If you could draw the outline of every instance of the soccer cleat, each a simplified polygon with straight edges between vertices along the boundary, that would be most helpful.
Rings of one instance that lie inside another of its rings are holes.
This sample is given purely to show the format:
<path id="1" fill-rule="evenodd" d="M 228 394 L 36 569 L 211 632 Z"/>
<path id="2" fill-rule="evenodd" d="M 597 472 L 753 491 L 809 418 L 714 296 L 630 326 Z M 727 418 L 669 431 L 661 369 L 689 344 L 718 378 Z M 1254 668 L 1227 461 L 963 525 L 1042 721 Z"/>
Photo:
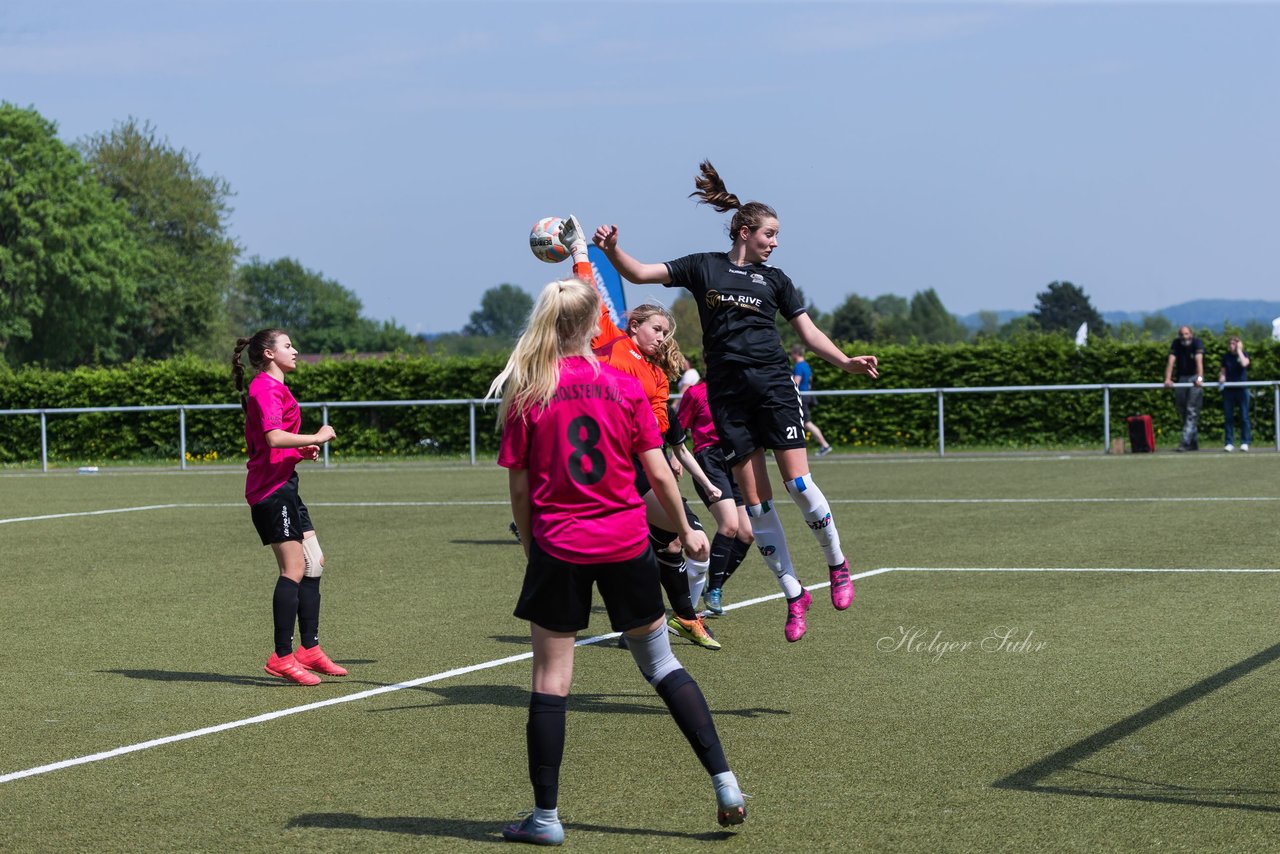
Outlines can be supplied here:
<path id="1" fill-rule="evenodd" d="M 844 610 L 849 607 L 855 595 L 854 585 L 851 580 L 847 560 L 839 567 L 829 568 L 830 582 L 830 593 L 833 605 L 838 610 Z"/>
<path id="2" fill-rule="evenodd" d="M 502 832 L 503 838 L 509 841 L 520 842 L 541 845 L 561 845 L 564 841 L 565 836 L 562 823 L 558 820 L 551 823 L 538 822 L 531 813 L 522 819 L 519 823 L 506 826 Z"/>
<path id="3" fill-rule="evenodd" d="M 704 622 L 699 616 L 693 620 L 686 620 L 678 615 L 673 614 L 667 622 L 667 626 L 670 631 L 704 648 L 711 650 L 721 650 L 721 645 L 706 627 Z"/>
<path id="4" fill-rule="evenodd" d="M 717 805 L 717 819 L 720 826 L 725 827 L 742 824 L 747 816 L 747 812 L 743 794 L 737 786 L 725 786 L 716 789 Z"/>
<path id="5" fill-rule="evenodd" d="M 348 670 L 334 663 L 318 645 L 309 649 L 303 647 L 296 650 L 294 654 L 295 660 L 305 669 L 333 676 L 348 676 Z"/>
<path id="6" fill-rule="evenodd" d="M 829 454 L 833 451 L 833 446 L 828 445 L 818 450 L 817 455 L 819 457 L 823 457 Z"/>
<path id="7" fill-rule="evenodd" d="M 322 681 L 319 677 L 309 672 L 300 665 L 293 654 L 281 657 L 273 653 L 264 667 L 264 669 L 268 674 L 289 680 L 302 685 L 316 685 Z"/>
<path id="8" fill-rule="evenodd" d="M 788 615 L 784 630 L 785 637 L 788 642 L 795 642 L 801 639 L 806 632 L 807 627 L 806 618 L 806 613 L 811 604 L 811 596 L 808 590 L 804 590 L 800 598 L 788 604 Z"/>
<path id="9" fill-rule="evenodd" d="M 722 596 L 722 592 L 720 588 L 709 588 L 704 591 L 703 600 L 707 610 L 714 616 L 721 616 L 725 613 L 721 602 Z"/>

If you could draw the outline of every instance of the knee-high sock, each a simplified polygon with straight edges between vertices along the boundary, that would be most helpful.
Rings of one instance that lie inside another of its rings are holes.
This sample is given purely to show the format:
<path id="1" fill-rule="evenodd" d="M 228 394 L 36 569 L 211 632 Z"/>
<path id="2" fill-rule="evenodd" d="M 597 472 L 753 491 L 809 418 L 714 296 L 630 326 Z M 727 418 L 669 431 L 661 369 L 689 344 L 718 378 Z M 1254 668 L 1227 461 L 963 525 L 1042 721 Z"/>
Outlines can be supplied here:
<path id="1" fill-rule="evenodd" d="M 721 588 L 731 572 L 728 568 L 733 556 L 733 546 L 738 540 L 718 533 L 713 537 L 711 545 L 708 588 L 717 589 Z"/>
<path id="2" fill-rule="evenodd" d="M 827 501 L 824 495 L 813 480 L 811 475 L 806 475 L 784 483 L 787 491 L 801 511 L 807 525 L 813 532 L 829 566 L 840 567 L 845 561 L 845 556 L 841 549 L 840 538 Z"/>
<path id="3" fill-rule="evenodd" d="M 682 618 L 687 620 L 696 619 L 696 613 L 692 605 L 684 555 L 680 552 L 670 552 L 662 551 L 657 553 L 660 575 L 660 581 L 666 593 L 673 611 Z"/>
<path id="4" fill-rule="evenodd" d="M 556 809 L 558 797 L 558 781 L 565 740 L 567 698 L 554 695 L 531 692 L 526 732 L 529 776 L 534 790 L 535 805 L 541 809 Z"/>
<path id="5" fill-rule="evenodd" d="M 686 559 L 686 572 L 692 608 L 696 609 L 699 598 L 707 584 L 709 576 L 709 562 Z"/>
<path id="6" fill-rule="evenodd" d="M 301 646 L 308 649 L 318 645 L 318 631 L 320 604 L 320 577 L 305 577 L 300 581 L 298 605 L 298 623 Z"/>
<path id="7" fill-rule="evenodd" d="M 752 505 L 747 508 L 748 515 L 751 517 L 755 543 L 766 563 L 776 576 L 781 589 L 789 601 L 802 595 L 803 589 L 792 564 L 781 522 L 771 500 L 758 505 Z"/>
<path id="8" fill-rule="evenodd" d="M 743 541 L 735 538 L 731 547 L 731 555 L 725 571 L 725 581 L 727 581 L 741 564 L 749 552 L 752 543 Z"/>
<path id="9" fill-rule="evenodd" d="M 657 691 L 706 770 L 712 775 L 728 772 L 729 768 L 706 700 L 695 680 L 682 668 L 671 673 L 655 686 Z"/>
<path id="10" fill-rule="evenodd" d="M 273 596 L 273 606 L 274 642 L 276 654 L 282 657 L 292 653 L 294 630 L 298 615 L 299 603 L 299 584 L 282 575 L 278 577 Z"/>

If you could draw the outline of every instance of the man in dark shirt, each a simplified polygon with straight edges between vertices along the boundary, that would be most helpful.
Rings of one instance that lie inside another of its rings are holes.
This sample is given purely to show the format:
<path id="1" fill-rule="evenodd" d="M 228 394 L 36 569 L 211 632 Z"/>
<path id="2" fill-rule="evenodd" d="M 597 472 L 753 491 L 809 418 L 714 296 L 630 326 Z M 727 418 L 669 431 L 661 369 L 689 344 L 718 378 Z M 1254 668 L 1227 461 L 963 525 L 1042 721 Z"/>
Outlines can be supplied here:
<path id="1" fill-rule="evenodd" d="M 1204 348 L 1202 340 L 1195 337 L 1190 326 L 1180 326 L 1178 337 L 1173 340 L 1167 361 L 1164 382 L 1165 387 L 1172 387 L 1175 381 L 1180 384 L 1189 383 L 1191 387 L 1179 387 L 1174 390 L 1175 405 L 1182 419 L 1182 430 L 1180 443 L 1176 450 L 1181 452 L 1198 450 L 1198 417 L 1203 401 L 1203 360 Z"/>
<path id="2" fill-rule="evenodd" d="M 1250 422 L 1248 388 L 1244 387 L 1222 389 L 1225 426 L 1225 451 L 1230 452 L 1234 451 L 1234 411 L 1239 410 L 1243 427 L 1241 451 L 1248 452 L 1251 439 L 1251 426 Z M 1219 383 L 1229 383 L 1244 382 L 1248 380 L 1247 369 L 1251 361 L 1244 351 L 1239 337 L 1233 336 L 1228 339 L 1228 352 L 1222 356 Z"/>

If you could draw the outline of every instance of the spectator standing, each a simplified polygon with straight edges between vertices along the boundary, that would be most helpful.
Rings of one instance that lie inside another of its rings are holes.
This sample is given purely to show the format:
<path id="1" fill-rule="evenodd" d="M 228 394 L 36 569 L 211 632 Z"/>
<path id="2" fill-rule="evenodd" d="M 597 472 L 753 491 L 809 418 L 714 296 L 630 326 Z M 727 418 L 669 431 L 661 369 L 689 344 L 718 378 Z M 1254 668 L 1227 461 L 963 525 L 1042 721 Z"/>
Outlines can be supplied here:
<path id="1" fill-rule="evenodd" d="M 1183 324 L 1179 330 L 1178 337 L 1173 340 L 1167 361 L 1164 382 L 1165 387 L 1172 387 L 1175 381 L 1180 384 L 1191 384 L 1190 387 L 1179 387 L 1174 390 L 1174 402 L 1182 421 L 1180 442 L 1176 450 L 1180 452 L 1198 451 L 1198 416 L 1203 403 L 1203 362 L 1204 348 L 1202 340 L 1194 336 L 1190 327 Z"/>
<path id="2" fill-rule="evenodd" d="M 1234 412 L 1239 409 L 1242 425 L 1242 442 L 1239 449 L 1243 452 L 1248 452 L 1251 439 L 1248 387 L 1234 387 L 1222 389 L 1225 429 L 1225 452 L 1234 452 Z M 1245 382 L 1248 378 L 1247 371 L 1250 361 L 1243 349 L 1241 339 L 1235 335 L 1228 339 L 1228 352 L 1222 357 L 1218 383 L 1228 383 Z"/>

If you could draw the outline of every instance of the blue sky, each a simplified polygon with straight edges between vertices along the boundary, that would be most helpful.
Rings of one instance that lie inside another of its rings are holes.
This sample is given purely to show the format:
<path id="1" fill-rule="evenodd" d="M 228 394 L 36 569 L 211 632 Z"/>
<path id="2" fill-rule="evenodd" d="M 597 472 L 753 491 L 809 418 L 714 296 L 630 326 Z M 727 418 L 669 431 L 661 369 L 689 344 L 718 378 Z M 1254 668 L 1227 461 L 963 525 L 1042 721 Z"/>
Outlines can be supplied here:
<path id="1" fill-rule="evenodd" d="M 772 204 L 781 214 L 780 248 L 772 258 L 819 308 L 830 311 L 851 292 L 871 296 L 935 288 L 951 312 L 1033 308 L 1036 293 L 1054 279 L 1074 281 L 1104 310 L 1146 310 L 1199 298 L 1276 299 L 1280 259 L 1277 208 L 1280 203 L 1280 5 L 1207 3 L 571 2 L 466 2 L 246 0 L 7 0 L 0 10 L 0 98 L 41 111 L 68 143 L 131 116 L 148 121 L 236 191 L 231 229 L 248 257 L 292 257 L 356 292 L 369 315 L 427 333 L 460 329 L 487 288 L 507 281 L 533 290 L 569 269 L 539 263 L 526 248 L 527 231 L 540 216 L 576 213 L 586 226 L 619 223 L 624 248 L 645 262 L 727 247 L 726 217 L 686 199 L 699 160 L 710 157 L 733 193 Z M 662 288 L 632 288 L 628 299 L 676 296 Z"/>

